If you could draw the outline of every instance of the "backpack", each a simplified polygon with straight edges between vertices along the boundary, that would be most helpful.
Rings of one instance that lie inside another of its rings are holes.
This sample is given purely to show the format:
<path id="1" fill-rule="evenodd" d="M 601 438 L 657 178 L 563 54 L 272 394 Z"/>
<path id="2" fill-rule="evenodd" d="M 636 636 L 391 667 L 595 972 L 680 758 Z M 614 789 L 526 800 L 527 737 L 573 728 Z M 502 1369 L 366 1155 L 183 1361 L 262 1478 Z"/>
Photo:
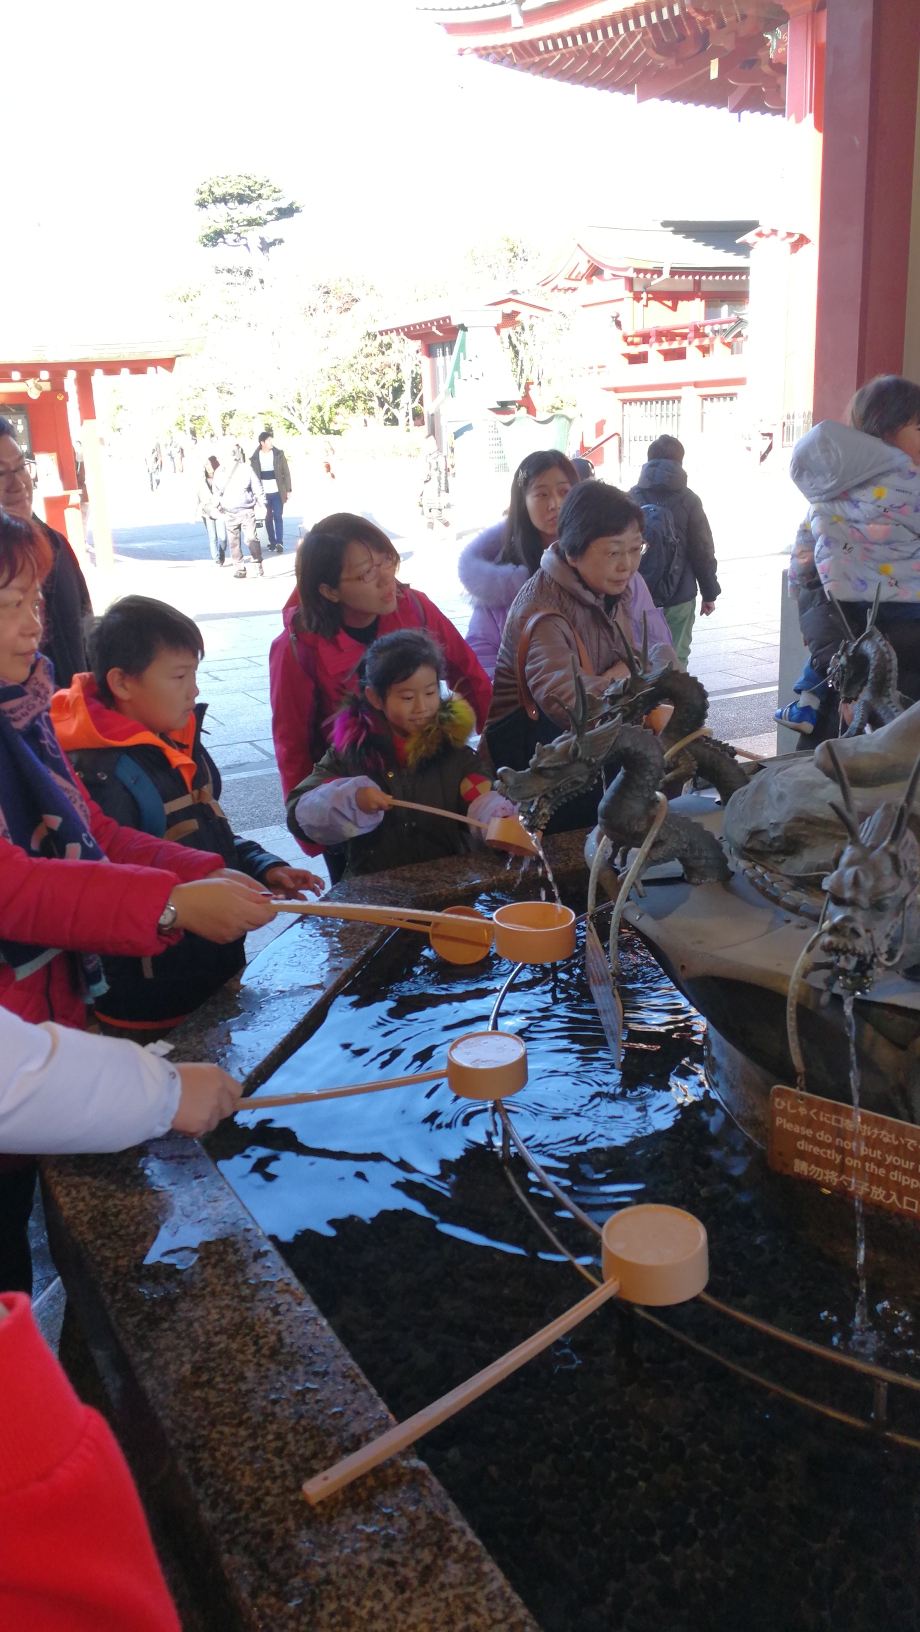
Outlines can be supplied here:
<path id="1" fill-rule="evenodd" d="M 645 503 L 641 507 L 645 518 L 644 536 L 646 548 L 639 567 L 656 607 L 664 607 L 671 604 L 684 569 L 686 558 L 686 543 L 678 531 L 669 506 Z"/>

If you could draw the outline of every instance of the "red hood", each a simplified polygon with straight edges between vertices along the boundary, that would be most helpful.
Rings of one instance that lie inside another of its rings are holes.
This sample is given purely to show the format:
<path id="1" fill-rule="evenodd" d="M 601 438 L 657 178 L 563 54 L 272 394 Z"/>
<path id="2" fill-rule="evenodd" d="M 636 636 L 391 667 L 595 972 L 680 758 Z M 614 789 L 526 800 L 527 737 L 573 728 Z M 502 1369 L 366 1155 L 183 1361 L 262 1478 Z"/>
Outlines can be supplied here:
<path id="1" fill-rule="evenodd" d="M 142 744 L 154 745 L 161 750 L 171 766 L 180 770 L 188 790 L 192 790 L 196 769 L 192 751 L 194 745 L 196 722 L 193 710 L 183 732 L 172 732 L 169 740 L 150 731 L 140 723 L 105 705 L 99 697 L 94 676 L 85 673 L 75 675 L 71 686 L 54 694 L 51 704 L 51 718 L 60 745 L 66 753 L 87 749 L 125 748 Z"/>

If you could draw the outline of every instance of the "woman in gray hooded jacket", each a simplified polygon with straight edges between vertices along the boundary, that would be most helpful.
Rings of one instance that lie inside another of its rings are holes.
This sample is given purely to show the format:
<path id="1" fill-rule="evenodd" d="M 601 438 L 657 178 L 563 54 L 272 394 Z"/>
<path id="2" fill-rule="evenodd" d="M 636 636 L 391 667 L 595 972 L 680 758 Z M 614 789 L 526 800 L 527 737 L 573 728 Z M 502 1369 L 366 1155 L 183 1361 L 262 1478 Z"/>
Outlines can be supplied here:
<path id="1" fill-rule="evenodd" d="M 833 593 L 855 634 L 865 627 L 866 616 L 878 590 L 881 599 L 875 623 L 894 649 L 898 664 L 898 689 L 912 701 L 920 699 L 920 386 L 905 378 L 881 375 L 857 391 L 849 410 L 849 425 L 823 420 L 795 446 L 789 474 L 811 505 L 796 540 L 789 576 L 790 592 L 797 598 L 800 627 L 811 656 L 793 689 L 797 700 L 776 711 L 776 721 L 812 739 L 809 746 L 836 730 L 837 707 L 827 679 L 829 663 L 844 635 L 826 592 Z"/>

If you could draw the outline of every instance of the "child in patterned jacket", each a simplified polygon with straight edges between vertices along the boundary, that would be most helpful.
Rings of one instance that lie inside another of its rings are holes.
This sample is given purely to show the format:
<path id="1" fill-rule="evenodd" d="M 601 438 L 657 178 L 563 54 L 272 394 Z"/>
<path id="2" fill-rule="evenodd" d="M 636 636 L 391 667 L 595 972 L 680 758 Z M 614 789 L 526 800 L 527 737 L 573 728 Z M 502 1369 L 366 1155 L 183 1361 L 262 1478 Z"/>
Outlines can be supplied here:
<path id="1" fill-rule="evenodd" d="M 810 502 L 808 514 L 798 533 L 789 574 L 790 591 L 798 600 L 800 628 L 811 655 L 793 689 L 798 700 L 776 711 L 776 720 L 799 733 L 812 734 L 829 689 L 828 666 L 844 635 L 827 593 L 839 600 L 855 634 L 865 626 L 865 612 L 881 586 L 877 625 L 892 645 L 898 658 L 900 689 L 913 698 L 920 696 L 920 386 L 899 376 L 880 376 L 859 390 L 850 405 L 848 426 L 830 420 L 820 423 L 796 445 L 790 467 L 792 479 Z"/>

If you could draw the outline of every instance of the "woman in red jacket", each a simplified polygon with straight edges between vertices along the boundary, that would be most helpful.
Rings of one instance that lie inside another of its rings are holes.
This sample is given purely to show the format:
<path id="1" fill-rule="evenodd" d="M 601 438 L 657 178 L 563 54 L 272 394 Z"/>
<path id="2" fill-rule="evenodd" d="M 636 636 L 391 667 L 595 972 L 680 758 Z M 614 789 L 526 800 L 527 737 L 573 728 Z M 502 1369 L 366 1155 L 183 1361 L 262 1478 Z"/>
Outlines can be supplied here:
<path id="1" fill-rule="evenodd" d="M 147 958 L 165 950 L 184 928 L 226 943 L 274 918 L 269 896 L 253 881 L 225 871 L 221 856 L 162 841 L 112 822 L 85 796 L 56 740 L 49 713 L 54 681 L 50 663 L 37 651 L 41 635 L 41 583 L 51 564 L 51 549 L 35 524 L 0 512 L 0 1004 L 34 1023 L 49 1020 L 85 1028 L 88 1004 L 104 989 L 99 952 Z M 34 1190 L 35 1167 L 29 1158 L 0 1158 L 0 1290 L 30 1290 L 31 1276 L 26 1231 Z"/>
<path id="2" fill-rule="evenodd" d="M 112 1431 L 97 1413 L 81 1403 L 34 1322 L 27 1297 L 20 1294 L 0 1295 L 0 1398 L 3 1402 L 3 1435 L 0 1462 L 0 1623 L 7 1632 L 180 1632 L 180 1622 L 167 1590 L 135 1487 Z"/>
<path id="3" fill-rule="evenodd" d="M 398 582 L 399 555 L 384 532 L 360 516 L 342 512 L 320 521 L 299 545 L 296 567 L 297 589 L 284 610 L 284 631 L 272 644 L 270 656 L 271 705 L 274 744 L 285 796 L 309 774 L 330 743 L 329 723 L 348 691 L 357 693 L 357 670 L 366 649 L 376 638 L 400 628 L 426 627 L 445 654 L 447 682 L 470 703 L 481 731 L 491 700 L 491 684 L 475 655 L 454 626 L 425 595 Z M 303 846 L 314 854 L 317 847 Z"/>

